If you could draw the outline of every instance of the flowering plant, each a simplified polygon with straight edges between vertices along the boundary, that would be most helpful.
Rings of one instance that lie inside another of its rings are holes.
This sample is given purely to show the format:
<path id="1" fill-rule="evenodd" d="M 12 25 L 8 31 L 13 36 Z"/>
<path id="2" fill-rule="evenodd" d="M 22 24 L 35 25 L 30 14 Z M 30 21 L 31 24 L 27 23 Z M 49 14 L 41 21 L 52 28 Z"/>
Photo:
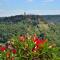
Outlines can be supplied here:
<path id="1" fill-rule="evenodd" d="M 31 35 L 27 37 L 28 36 L 20 35 L 20 36 L 14 36 L 10 39 L 10 41 L 7 43 L 7 46 L 6 46 L 6 43 L 5 46 L 2 46 L 0 47 L 0 54 L 1 55 L 0 58 L 5 60 L 9 60 L 10 59 L 10 60 L 25 60 L 26 59 L 26 60 L 46 60 L 49 59 L 52 60 L 52 59 L 56 59 L 56 55 L 58 54 L 56 53 L 58 51 L 58 48 L 56 47 L 56 45 L 52 44 L 52 45 L 49 45 L 48 39 L 45 38 L 41 39 L 35 34 L 34 35 Z M 57 49 L 56 48 L 57 48 Z M 54 55 L 55 54 L 55 55 Z M 4 56 L 4 57 L 3 57 Z"/>

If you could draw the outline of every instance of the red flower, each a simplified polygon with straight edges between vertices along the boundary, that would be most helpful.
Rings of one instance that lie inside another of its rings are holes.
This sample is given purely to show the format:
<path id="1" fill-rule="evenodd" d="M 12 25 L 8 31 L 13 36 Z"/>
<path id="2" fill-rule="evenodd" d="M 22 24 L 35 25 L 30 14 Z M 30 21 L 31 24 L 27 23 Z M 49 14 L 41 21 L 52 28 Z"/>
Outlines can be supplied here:
<path id="1" fill-rule="evenodd" d="M 24 42 L 25 40 L 25 36 L 21 36 L 23 35 L 19 36 L 19 40 Z"/>
<path id="2" fill-rule="evenodd" d="M 1 51 L 5 52 L 4 51 L 7 49 L 5 47 L 1 47 Z"/>
<path id="3" fill-rule="evenodd" d="M 38 39 L 34 40 L 34 43 L 37 45 L 43 44 L 42 45 L 46 43 L 48 40 L 47 39 L 45 40 L 41 40 L 37 38 Z"/>
<path id="4" fill-rule="evenodd" d="M 36 34 L 34 34 L 32 39 L 34 42 L 37 38 Z"/>
<path id="5" fill-rule="evenodd" d="M 36 35 L 37 34 L 35 34 L 32 39 L 35 44 L 36 44 L 39 39 Z"/>
<path id="6" fill-rule="evenodd" d="M 12 49 L 13 54 L 16 54 L 17 50 L 16 52 L 16 49 Z"/>
<path id="7" fill-rule="evenodd" d="M 7 52 L 6 55 L 7 58 L 10 57 L 10 52 Z"/>
<path id="8" fill-rule="evenodd" d="M 43 41 L 41 40 L 37 40 L 36 42 L 36 46 L 37 45 L 43 44 Z"/>
<path id="9" fill-rule="evenodd" d="M 37 51 L 39 48 L 39 46 L 37 45 L 31 50 L 33 51 Z"/>
<path id="10" fill-rule="evenodd" d="M 43 44 L 43 41 L 38 38 L 34 38 L 36 39 L 33 39 L 33 41 L 36 45 Z"/>
<path id="11" fill-rule="evenodd" d="M 12 57 L 11 60 L 15 60 L 15 57 Z"/>

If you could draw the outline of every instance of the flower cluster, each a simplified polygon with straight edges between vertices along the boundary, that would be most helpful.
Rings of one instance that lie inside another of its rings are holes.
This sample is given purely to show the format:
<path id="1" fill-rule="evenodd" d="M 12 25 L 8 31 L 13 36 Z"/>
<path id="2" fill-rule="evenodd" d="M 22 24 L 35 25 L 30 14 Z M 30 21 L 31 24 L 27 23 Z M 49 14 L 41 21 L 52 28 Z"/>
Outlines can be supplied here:
<path id="1" fill-rule="evenodd" d="M 35 47 L 31 50 L 35 51 L 39 49 L 40 47 L 41 49 L 41 45 L 43 48 L 43 46 L 47 41 L 47 39 L 39 39 L 36 35 L 35 33 L 32 39 L 35 44 Z"/>
<path id="2" fill-rule="evenodd" d="M 6 49 L 6 47 L 2 46 L 0 47 L 0 51 L 4 52 Z"/>
<path id="3" fill-rule="evenodd" d="M 35 34 L 32 36 L 32 39 L 30 35 L 26 40 L 26 37 L 24 35 L 21 35 L 19 36 L 19 41 L 22 41 L 23 42 L 26 41 L 28 39 L 29 40 L 30 39 L 31 40 L 34 42 L 35 45 L 34 45 L 34 47 L 32 48 L 32 51 L 36 51 L 42 47 L 43 47 L 43 45 L 47 42 L 47 39 L 45 39 L 43 38 L 43 39 L 38 38 L 37 35 Z M 29 37 L 30 37 L 30 38 Z M 29 38 L 29 39 L 28 38 Z M 28 45 L 28 44 L 27 44 Z"/>
<path id="4" fill-rule="evenodd" d="M 12 56 L 10 59 L 11 54 L 15 55 L 17 52 L 17 51 L 14 47 L 12 50 L 12 47 L 8 48 L 9 46 L 11 45 L 7 45 L 8 47 L 7 46 L 6 48 L 6 44 L 4 45 L 1 44 L 0 47 L 1 56 L 4 56 L 5 55 L 7 60 L 9 59 L 13 60 Z M 4 54 L 3 55 L 3 53 L 4 53 Z M 14 56 L 13 55 L 13 57 L 14 57 Z"/>
<path id="5" fill-rule="evenodd" d="M 47 42 L 47 39 L 40 39 L 35 33 L 33 36 L 30 35 L 30 36 L 28 35 L 28 36 L 25 36 L 25 35 L 19 35 L 18 38 L 16 36 L 13 39 L 11 39 L 11 41 L 9 41 L 5 44 L 5 46 L 0 46 L 0 51 L 2 51 L 2 52 L 6 52 L 6 58 L 7 58 L 7 60 L 8 60 L 9 57 L 11 60 L 14 60 L 15 59 L 15 54 L 16 56 L 19 56 L 21 52 L 24 55 L 23 53 L 25 53 L 25 54 L 27 53 L 27 54 L 29 55 L 30 53 L 28 54 L 28 51 L 31 51 L 31 52 L 37 52 L 39 49 L 44 48 L 44 44 Z M 12 40 L 15 40 L 15 41 L 12 41 Z M 12 54 L 13 56 L 11 56 Z M 15 39 L 16 39 L 16 40 Z M 23 51 L 23 52 L 22 52 Z"/>
<path id="6" fill-rule="evenodd" d="M 19 39 L 20 41 L 24 42 L 25 40 L 25 36 L 21 35 L 20 34 Z"/>

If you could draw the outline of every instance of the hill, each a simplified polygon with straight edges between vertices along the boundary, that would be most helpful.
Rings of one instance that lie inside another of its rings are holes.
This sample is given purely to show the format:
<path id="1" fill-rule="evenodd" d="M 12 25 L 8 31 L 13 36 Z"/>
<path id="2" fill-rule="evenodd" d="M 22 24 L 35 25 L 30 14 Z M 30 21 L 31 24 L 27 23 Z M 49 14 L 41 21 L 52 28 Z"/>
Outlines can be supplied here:
<path id="1" fill-rule="evenodd" d="M 56 23 L 60 22 L 60 15 L 16 15 L 16 16 L 4 17 L 0 17 L 0 22 L 7 22 L 11 23 L 9 22 L 15 23 L 25 19 L 30 19 L 31 21 L 35 20 L 37 23 L 39 19 L 40 20 L 41 20 L 42 16 L 44 20 L 48 22 L 52 22 Z"/>

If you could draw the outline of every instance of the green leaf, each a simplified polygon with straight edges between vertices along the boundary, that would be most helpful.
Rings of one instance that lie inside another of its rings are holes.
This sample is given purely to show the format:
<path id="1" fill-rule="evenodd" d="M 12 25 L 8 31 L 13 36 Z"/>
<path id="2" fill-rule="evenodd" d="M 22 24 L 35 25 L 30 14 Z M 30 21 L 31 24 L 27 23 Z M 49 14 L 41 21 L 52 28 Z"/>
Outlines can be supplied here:
<path id="1" fill-rule="evenodd" d="M 34 46 L 35 45 L 33 41 L 32 40 L 28 40 L 27 42 L 30 50 L 32 50 L 32 49 Z"/>

